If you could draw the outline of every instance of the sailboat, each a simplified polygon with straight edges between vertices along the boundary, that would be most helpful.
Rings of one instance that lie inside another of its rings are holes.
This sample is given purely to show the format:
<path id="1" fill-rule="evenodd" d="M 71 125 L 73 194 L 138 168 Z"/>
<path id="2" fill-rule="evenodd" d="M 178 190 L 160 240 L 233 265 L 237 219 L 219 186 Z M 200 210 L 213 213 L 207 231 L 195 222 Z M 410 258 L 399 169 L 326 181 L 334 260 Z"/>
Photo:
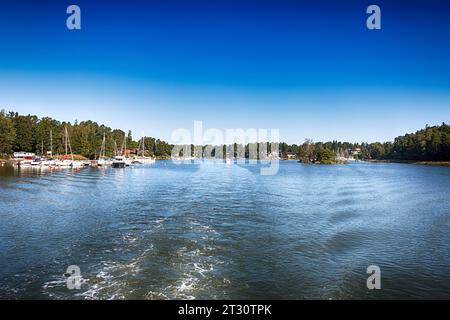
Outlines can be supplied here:
<path id="1" fill-rule="evenodd" d="M 73 160 L 73 156 L 72 155 L 72 160 L 71 162 L 68 158 L 67 160 L 68 150 L 68 134 L 67 127 L 65 127 L 64 141 L 65 149 L 65 157 L 62 161 L 60 158 L 56 161 L 56 165 L 59 167 L 71 167 L 71 165 Z"/>
<path id="2" fill-rule="evenodd" d="M 141 155 L 139 157 L 139 151 L 138 152 L 136 156 L 134 157 L 132 162 L 138 164 L 153 164 L 155 161 L 155 159 L 151 157 L 146 157 L 145 154 L 145 140 L 144 136 L 143 136 L 140 141 L 139 148 L 137 149 L 141 151 Z"/>
<path id="3" fill-rule="evenodd" d="M 97 162 L 98 167 L 99 166 L 103 166 L 103 167 L 111 165 L 112 161 L 105 156 L 106 146 L 106 137 L 104 132 L 101 148 L 99 155 L 99 158 Z"/>
<path id="4" fill-rule="evenodd" d="M 50 157 L 48 159 L 47 157 L 42 160 L 41 165 L 42 166 L 44 166 L 51 167 L 56 165 L 56 161 L 57 160 L 53 159 L 53 145 L 52 130 L 50 130 Z M 43 152 L 43 145 L 42 147 L 42 154 Z M 47 152 L 47 156 L 49 153 L 49 152 Z"/>
<path id="5" fill-rule="evenodd" d="M 126 157 L 126 149 L 127 151 L 126 144 L 127 138 L 124 134 L 124 136 L 122 144 L 120 151 L 118 151 L 116 141 L 115 144 L 116 154 L 114 158 L 113 157 L 112 166 L 115 168 L 122 168 L 126 166 L 130 166 L 132 163 L 132 159 Z"/>
<path id="6" fill-rule="evenodd" d="M 44 159 L 43 158 L 43 141 L 41 141 L 41 150 L 40 157 L 36 157 L 30 164 L 32 165 L 30 166 L 41 166 Z"/>
<path id="7" fill-rule="evenodd" d="M 67 127 L 65 127 L 64 139 L 65 151 L 65 156 L 63 160 L 58 159 L 55 164 L 59 167 L 73 167 L 71 168 L 78 167 L 83 167 L 84 165 L 82 162 L 74 160 L 73 154 L 70 142 L 70 138 L 68 132 Z M 70 159 L 68 159 L 69 154 L 68 152 L 70 149 Z"/>
<path id="8" fill-rule="evenodd" d="M 131 159 L 126 156 L 127 150 L 127 138 L 124 133 L 124 137 L 122 147 L 122 155 L 126 166 L 130 166 L 132 163 L 132 159 Z"/>
<path id="9" fill-rule="evenodd" d="M 115 148 L 115 155 L 113 158 L 111 165 L 114 168 L 124 168 L 126 165 L 125 158 L 122 156 L 122 152 L 119 152 L 117 148 L 117 144 L 115 140 L 114 142 Z"/>

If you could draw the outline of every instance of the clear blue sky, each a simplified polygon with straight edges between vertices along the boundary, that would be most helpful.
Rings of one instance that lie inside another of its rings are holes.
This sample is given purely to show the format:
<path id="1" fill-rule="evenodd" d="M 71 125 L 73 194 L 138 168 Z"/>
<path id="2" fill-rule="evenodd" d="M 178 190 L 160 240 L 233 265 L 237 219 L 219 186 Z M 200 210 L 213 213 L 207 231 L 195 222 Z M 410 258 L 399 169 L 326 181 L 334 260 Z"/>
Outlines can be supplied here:
<path id="1" fill-rule="evenodd" d="M 17 1 L 0 2 L 0 107 L 69 121 L 91 119 L 110 126 L 133 131 L 135 138 L 142 133 L 167 140 L 176 128 L 192 128 L 194 120 L 203 120 L 205 128 L 279 128 L 282 141 L 300 143 L 307 137 L 315 140 L 378 141 L 392 140 L 395 136 L 430 125 L 450 121 L 450 4 L 446 1 L 218 1 L 171 1 L 121 1 L 108 4 L 104 1 Z M 71 4 L 79 4 L 82 12 L 82 31 L 69 31 L 66 27 L 66 7 Z M 369 4 L 378 4 L 382 11 L 382 30 L 370 31 L 366 29 L 366 9 Z"/>

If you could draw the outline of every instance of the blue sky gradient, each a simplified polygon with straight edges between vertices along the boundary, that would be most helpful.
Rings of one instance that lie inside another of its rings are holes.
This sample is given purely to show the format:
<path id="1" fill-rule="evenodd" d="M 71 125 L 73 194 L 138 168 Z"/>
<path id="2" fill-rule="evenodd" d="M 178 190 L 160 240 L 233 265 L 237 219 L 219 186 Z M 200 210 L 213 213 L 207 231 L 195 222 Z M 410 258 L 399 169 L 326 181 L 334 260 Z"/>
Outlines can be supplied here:
<path id="1" fill-rule="evenodd" d="M 90 119 L 115 127 L 132 130 L 136 138 L 142 133 L 168 140 L 172 131 L 181 127 L 192 129 L 193 120 L 203 120 L 205 128 L 279 128 L 282 141 L 300 143 L 307 137 L 315 140 L 378 141 L 392 140 L 395 136 L 430 125 L 450 121 L 450 4 L 445 1 L 252 1 L 123 1 L 110 3 L 99 1 L 2 1 L 0 5 L 0 107 L 69 121 Z M 70 31 L 66 28 L 66 7 L 71 4 L 80 5 L 82 13 L 82 30 Z M 366 7 L 377 3 L 382 9 L 382 30 L 371 31 L 366 28 Z"/>

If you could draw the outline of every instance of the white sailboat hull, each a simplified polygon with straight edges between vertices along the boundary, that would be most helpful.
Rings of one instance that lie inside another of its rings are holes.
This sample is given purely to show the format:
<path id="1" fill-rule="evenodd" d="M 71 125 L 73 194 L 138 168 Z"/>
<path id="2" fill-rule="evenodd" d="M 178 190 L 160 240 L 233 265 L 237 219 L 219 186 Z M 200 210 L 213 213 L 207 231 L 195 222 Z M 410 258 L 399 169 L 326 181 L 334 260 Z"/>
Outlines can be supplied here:
<path id="1" fill-rule="evenodd" d="M 138 164 L 151 164 L 155 163 L 155 159 L 146 157 L 135 157 L 132 162 Z"/>

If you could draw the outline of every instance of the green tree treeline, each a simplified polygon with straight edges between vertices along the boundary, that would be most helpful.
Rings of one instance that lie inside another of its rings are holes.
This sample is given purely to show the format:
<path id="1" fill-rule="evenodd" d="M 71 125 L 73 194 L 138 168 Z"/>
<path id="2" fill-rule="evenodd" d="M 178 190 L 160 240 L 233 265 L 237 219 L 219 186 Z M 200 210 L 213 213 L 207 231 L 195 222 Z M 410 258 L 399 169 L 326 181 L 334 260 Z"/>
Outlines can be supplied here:
<path id="1" fill-rule="evenodd" d="M 139 145 L 139 141 L 133 141 L 131 131 L 125 132 L 119 129 L 112 129 L 104 125 L 100 125 L 93 121 L 71 122 L 61 122 L 51 118 L 45 117 L 40 119 L 36 116 L 32 115 L 20 115 L 14 112 L 6 112 L 2 110 L 0 113 L 0 154 L 9 154 L 19 151 L 33 152 L 37 154 L 46 153 L 50 148 L 51 141 L 50 132 L 52 132 L 53 154 L 65 154 L 64 133 L 64 128 L 67 127 L 70 138 L 71 146 L 74 154 L 78 154 L 91 159 L 98 157 L 102 143 L 104 133 L 106 138 L 106 156 L 112 156 L 117 148 L 121 148 L 125 135 L 127 138 L 126 144 L 128 148 L 137 148 Z M 145 137 L 145 148 L 147 155 L 162 157 L 169 157 L 173 146 L 161 140 L 150 137 Z"/>
<path id="2" fill-rule="evenodd" d="M 33 115 L 20 115 L 14 112 L 8 112 L 1 110 L 0 115 L 0 154 L 10 154 L 16 151 L 34 152 L 39 155 L 42 149 L 46 152 L 50 147 L 50 131 L 52 131 L 54 154 L 64 154 L 64 128 L 67 127 L 70 137 L 73 153 L 92 159 L 98 157 L 104 133 L 106 137 L 106 156 L 113 155 L 116 147 L 121 148 L 125 135 L 127 139 L 127 148 L 138 148 L 139 142 L 133 140 L 131 131 L 125 132 L 119 129 L 112 129 L 102 124 L 100 125 L 93 121 L 71 122 L 62 122 L 46 117 L 40 119 Z M 337 154 L 350 150 L 359 149 L 357 157 L 363 160 L 371 159 L 384 160 L 450 161 L 450 124 L 443 123 L 439 126 L 427 126 L 422 130 L 395 138 L 394 142 L 354 143 L 336 141 L 324 142 L 314 142 L 308 138 L 301 145 L 293 144 L 279 143 L 279 150 L 282 158 L 287 158 L 289 154 L 293 154 L 303 162 L 308 163 L 312 162 L 329 163 L 334 162 Z M 170 157 L 172 150 L 174 146 L 164 141 L 147 136 L 144 140 L 147 154 L 158 157 Z M 246 158 L 249 153 L 249 144 L 244 147 Z M 226 147 L 222 146 L 222 153 L 224 157 L 233 155 L 226 155 Z M 233 150 L 236 157 L 238 147 L 242 147 L 235 144 Z M 195 155 L 195 146 L 191 145 L 191 155 Z M 266 150 L 271 152 L 269 143 Z"/>
<path id="3" fill-rule="evenodd" d="M 349 150 L 354 150 L 359 149 L 359 153 L 356 157 L 362 160 L 391 160 L 414 161 L 450 161 L 450 124 L 443 123 L 439 126 L 426 126 L 425 129 L 420 130 L 415 133 L 409 133 L 395 138 L 393 142 L 357 143 L 341 142 L 335 141 L 322 143 L 321 141 L 316 143 L 307 139 L 301 146 L 293 145 L 281 144 L 280 148 L 283 155 L 289 152 L 295 153 L 301 161 L 306 163 L 318 161 L 322 163 L 328 163 L 334 160 L 337 153 Z"/>

